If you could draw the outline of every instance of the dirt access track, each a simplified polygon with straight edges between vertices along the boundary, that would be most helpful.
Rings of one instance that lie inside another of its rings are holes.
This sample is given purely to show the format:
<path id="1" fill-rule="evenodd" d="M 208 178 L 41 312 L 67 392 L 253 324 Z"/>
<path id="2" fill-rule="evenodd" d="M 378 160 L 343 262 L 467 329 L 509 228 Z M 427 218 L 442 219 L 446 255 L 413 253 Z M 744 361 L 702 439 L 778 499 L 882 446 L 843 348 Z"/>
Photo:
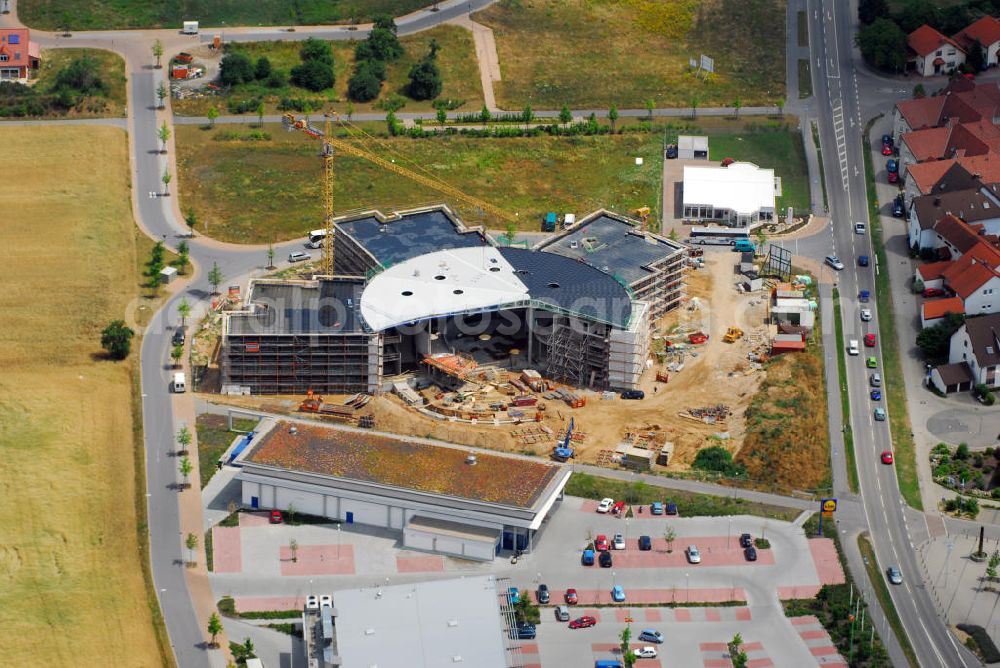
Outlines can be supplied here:
<path id="1" fill-rule="evenodd" d="M 673 335 L 674 339 L 686 338 L 686 332 L 702 331 L 710 335 L 706 344 L 686 347 L 682 370 L 669 373 L 669 383 L 656 382 L 656 367 L 646 370 L 641 384 L 647 398 L 639 401 L 602 400 L 600 393 L 586 391 L 587 406 L 573 409 L 559 401 L 548 401 L 542 420 L 496 426 L 435 419 L 414 411 L 395 395 L 375 396 L 362 412 L 375 414 L 375 428 L 379 430 L 523 454 L 547 455 L 572 416 L 575 422 L 575 433 L 584 435 L 584 440 L 575 442 L 577 462 L 610 464 L 610 456 L 628 432 L 653 435 L 652 442 L 673 442 L 674 454 L 667 470 L 686 470 L 701 447 L 721 443 L 735 455 L 743 441 L 745 411 L 765 375 L 746 360 L 755 339 L 764 333 L 765 297 L 738 291 L 733 267 L 738 255 L 722 252 L 706 254 L 704 268 L 689 271 L 686 302 L 657 322 L 655 336 Z M 294 413 L 303 396 L 235 397 L 206 395 L 206 400 L 276 413 Z M 731 415 L 725 423 L 706 424 L 678 414 L 692 408 L 721 404 L 727 404 Z M 740 327 L 747 335 L 734 343 L 724 343 L 723 336 L 730 325 Z M 517 436 L 527 431 L 540 431 L 544 425 L 554 435 L 525 439 Z M 340 403 L 345 397 L 326 395 L 327 402 Z"/>

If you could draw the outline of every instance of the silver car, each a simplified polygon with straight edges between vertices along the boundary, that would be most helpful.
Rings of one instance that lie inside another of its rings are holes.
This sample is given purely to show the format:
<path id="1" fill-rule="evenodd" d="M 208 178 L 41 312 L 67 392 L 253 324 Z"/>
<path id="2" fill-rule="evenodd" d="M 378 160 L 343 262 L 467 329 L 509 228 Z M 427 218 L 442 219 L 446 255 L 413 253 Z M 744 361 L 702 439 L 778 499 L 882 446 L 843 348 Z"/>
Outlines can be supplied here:
<path id="1" fill-rule="evenodd" d="M 840 261 L 838 257 L 834 255 L 829 255 L 825 257 L 825 263 L 835 269 L 839 271 L 844 269 L 844 264 Z"/>
<path id="2" fill-rule="evenodd" d="M 692 564 L 697 564 L 701 562 L 701 558 L 700 553 L 696 545 L 691 544 L 686 549 L 686 554 L 688 561 Z"/>
<path id="3" fill-rule="evenodd" d="M 891 566 L 886 570 L 887 578 L 891 584 L 896 585 L 901 585 L 903 581 L 902 578 L 901 573 L 896 566 Z"/>
<path id="4" fill-rule="evenodd" d="M 311 259 L 311 255 L 305 252 L 301 251 L 296 251 L 289 254 L 288 259 L 289 262 L 292 263 L 303 261 L 307 261 Z"/>

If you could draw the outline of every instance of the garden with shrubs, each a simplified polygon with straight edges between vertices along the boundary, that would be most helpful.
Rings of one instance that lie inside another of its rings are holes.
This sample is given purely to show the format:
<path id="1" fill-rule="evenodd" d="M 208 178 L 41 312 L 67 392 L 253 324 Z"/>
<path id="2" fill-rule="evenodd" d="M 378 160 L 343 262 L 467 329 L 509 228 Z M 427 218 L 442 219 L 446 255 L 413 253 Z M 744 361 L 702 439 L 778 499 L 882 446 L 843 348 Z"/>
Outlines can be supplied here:
<path id="1" fill-rule="evenodd" d="M 934 481 L 958 494 L 955 499 L 946 499 L 943 503 L 944 509 L 948 512 L 960 515 L 975 517 L 979 510 L 979 499 L 1000 499 L 1000 447 L 988 447 L 982 450 L 972 451 L 965 442 L 953 448 L 945 443 L 939 443 L 931 450 L 930 459 Z"/>
<path id="2" fill-rule="evenodd" d="M 32 85 L 4 81 L 0 83 L 0 117 L 72 117 L 121 116 L 125 108 L 124 93 L 124 65 L 122 60 L 114 54 L 92 50 L 73 49 L 61 51 L 46 51 L 35 81 Z"/>

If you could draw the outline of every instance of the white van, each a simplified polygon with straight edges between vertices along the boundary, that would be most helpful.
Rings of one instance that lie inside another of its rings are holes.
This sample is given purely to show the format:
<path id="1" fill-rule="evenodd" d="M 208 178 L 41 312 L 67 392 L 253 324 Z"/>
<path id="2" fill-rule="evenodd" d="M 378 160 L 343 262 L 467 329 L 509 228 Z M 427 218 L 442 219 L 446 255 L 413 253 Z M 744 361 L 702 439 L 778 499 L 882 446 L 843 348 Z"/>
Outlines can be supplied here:
<path id="1" fill-rule="evenodd" d="M 186 390 L 186 381 L 184 372 L 175 372 L 172 379 L 171 388 L 174 393 L 184 393 Z"/>
<path id="2" fill-rule="evenodd" d="M 199 32 L 199 21 L 183 21 L 181 33 L 189 35 L 197 35 Z"/>
<path id="3" fill-rule="evenodd" d="M 309 241 L 307 242 L 307 246 L 314 249 L 321 248 L 324 244 L 327 234 L 326 229 L 320 229 L 318 230 L 314 230 L 309 233 Z"/>
<path id="4" fill-rule="evenodd" d="M 857 340 L 853 339 L 849 341 L 847 351 L 849 355 L 856 356 L 860 354 L 859 344 Z"/>

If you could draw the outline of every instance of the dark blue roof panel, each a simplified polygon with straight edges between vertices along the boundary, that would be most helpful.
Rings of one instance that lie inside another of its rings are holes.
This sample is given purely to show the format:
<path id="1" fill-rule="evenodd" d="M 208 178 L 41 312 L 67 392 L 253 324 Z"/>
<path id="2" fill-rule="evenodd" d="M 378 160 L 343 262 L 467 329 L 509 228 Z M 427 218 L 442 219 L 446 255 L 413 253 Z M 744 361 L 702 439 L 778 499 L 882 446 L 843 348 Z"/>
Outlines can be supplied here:
<path id="1" fill-rule="evenodd" d="M 411 258 L 438 250 L 489 245 L 484 237 L 476 231 L 460 232 L 450 218 L 441 209 L 403 215 L 401 219 L 384 222 L 373 216 L 336 223 L 338 227 L 356 240 L 384 266 L 388 267 Z"/>

